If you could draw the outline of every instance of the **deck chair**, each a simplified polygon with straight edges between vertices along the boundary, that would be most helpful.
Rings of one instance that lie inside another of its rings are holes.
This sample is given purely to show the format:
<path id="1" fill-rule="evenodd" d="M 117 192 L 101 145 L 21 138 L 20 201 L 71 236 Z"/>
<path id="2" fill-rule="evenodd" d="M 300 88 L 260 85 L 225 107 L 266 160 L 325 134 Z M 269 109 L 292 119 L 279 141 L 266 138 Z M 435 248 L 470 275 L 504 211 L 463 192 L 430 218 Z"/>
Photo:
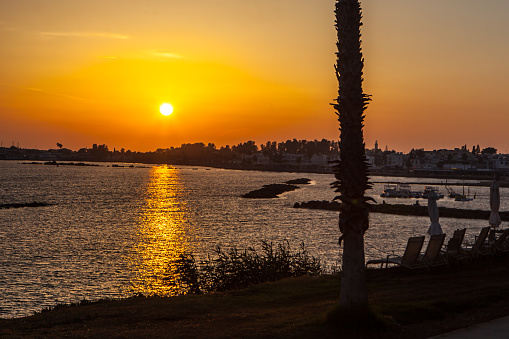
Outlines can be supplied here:
<path id="1" fill-rule="evenodd" d="M 509 235 L 509 229 L 505 229 L 492 245 L 491 249 L 494 255 L 499 254 L 506 253 L 504 252 L 509 252 L 509 248 L 506 243 L 507 240 Z"/>
<path id="2" fill-rule="evenodd" d="M 461 237 L 454 237 L 450 238 L 444 250 L 440 251 L 450 265 L 453 264 L 459 265 L 459 263 L 465 260 L 470 260 L 470 256 L 462 250 L 461 245 Z"/>
<path id="3" fill-rule="evenodd" d="M 420 252 L 422 248 L 424 241 L 424 236 L 417 237 L 410 237 L 409 239 L 403 256 L 396 256 L 392 257 L 388 255 L 386 258 L 379 259 L 375 260 L 370 260 L 366 263 L 366 267 L 371 264 L 381 264 L 381 268 L 383 268 L 383 264 L 386 268 L 390 264 L 394 264 L 405 267 L 409 269 L 421 268 L 425 267 L 419 259 Z"/>
<path id="4" fill-rule="evenodd" d="M 470 245 L 461 249 L 469 254 L 472 259 L 477 259 L 483 256 L 490 255 L 492 254 L 490 247 L 485 244 L 486 239 L 490 230 L 490 226 L 482 228 L 473 245 Z"/>
<path id="5" fill-rule="evenodd" d="M 439 266 L 449 266 L 448 262 L 442 254 L 441 252 L 442 248 L 445 238 L 446 234 L 442 234 L 438 235 L 434 235 L 430 236 L 430 239 L 427 246 L 425 253 L 420 256 L 421 261 L 425 264 L 428 269 Z"/>
<path id="6" fill-rule="evenodd" d="M 466 228 L 462 228 L 464 229 L 459 229 L 455 230 L 452 236 L 452 238 L 458 238 L 460 247 L 463 242 L 466 231 Z"/>
<path id="7" fill-rule="evenodd" d="M 495 243 L 496 239 L 496 230 L 493 228 L 494 229 L 490 229 L 487 242 L 489 246 L 491 246 Z"/>

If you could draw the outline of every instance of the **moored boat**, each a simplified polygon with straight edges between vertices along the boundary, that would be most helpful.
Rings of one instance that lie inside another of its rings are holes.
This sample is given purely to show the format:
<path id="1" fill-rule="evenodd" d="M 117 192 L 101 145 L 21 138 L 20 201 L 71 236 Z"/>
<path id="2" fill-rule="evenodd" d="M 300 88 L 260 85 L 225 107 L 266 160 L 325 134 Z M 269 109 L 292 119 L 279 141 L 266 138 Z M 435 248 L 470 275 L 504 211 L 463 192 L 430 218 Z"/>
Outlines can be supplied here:
<path id="1" fill-rule="evenodd" d="M 380 195 L 380 197 L 393 198 L 401 197 L 400 196 L 398 192 L 398 188 L 397 185 L 393 184 L 386 184 L 388 185 L 384 185 L 384 190 Z"/>
<path id="2" fill-rule="evenodd" d="M 430 195 L 431 192 L 435 192 L 436 196 L 436 199 L 440 199 L 444 198 L 444 195 L 440 193 L 438 188 L 434 186 L 425 186 L 424 190 L 422 194 L 422 198 L 428 199 Z"/>
<path id="3" fill-rule="evenodd" d="M 466 195 L 459 194 L 454 197 L 455 202 L 456 201 L 472 201 L 473 199 L 473 198 L 465 196 Z"/>
<path id="4" fill-rule="evenodd" d="M 384 190 L 380 195 L 381 197 L 394 198 L 421 198 L 421 194 L 420 192 L 412 191 L 410 186 L 411 185 L 402 183 L 403 184 L 390 184 L 384 185 Z"/>

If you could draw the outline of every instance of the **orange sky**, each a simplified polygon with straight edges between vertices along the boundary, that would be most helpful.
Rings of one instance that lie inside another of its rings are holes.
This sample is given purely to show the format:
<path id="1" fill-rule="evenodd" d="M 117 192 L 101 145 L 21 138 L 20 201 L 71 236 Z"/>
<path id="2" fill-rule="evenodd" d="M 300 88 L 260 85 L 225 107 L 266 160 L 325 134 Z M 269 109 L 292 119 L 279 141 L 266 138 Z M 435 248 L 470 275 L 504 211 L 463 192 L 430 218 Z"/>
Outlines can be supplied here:
<path id="1" fill-rule="evenodd" d="M 274 0 L 243 1 L 231 0 L 202 1 L 148 0 L 75 0 L 0 0 L 0 139 L 4 147 L 15 144 L 25 148 L 55 148 L 57 141 L 74 150 L 97 143 L 114 148 L 148 151 L 189 142 L 213 142 L 218 146 L 254 140 L 259 144 L 269 140 L 338 138 L 338 124 L 330 103 L 337 95 L 337 86 L 333 70 L 335 59 L 334 1 Z M 495 147 L 508 154 L 509 98 L 509 69 L 504 61 L 509 53 L 508 0 L 489 0 L 489 4 L 472 0 L 385 0 L 363 2 L 363 48 L 366 61 L 364 90 L 374 97 L 366 113 L 365 139 L 369 148 L 378 140 L 380 146 L 403 151 L 413 148 L 454 148 L 465 144 Z M 176 111 L 169 117 L 162 116 L 157 109 L 164 102 L 172 103 Z"/>

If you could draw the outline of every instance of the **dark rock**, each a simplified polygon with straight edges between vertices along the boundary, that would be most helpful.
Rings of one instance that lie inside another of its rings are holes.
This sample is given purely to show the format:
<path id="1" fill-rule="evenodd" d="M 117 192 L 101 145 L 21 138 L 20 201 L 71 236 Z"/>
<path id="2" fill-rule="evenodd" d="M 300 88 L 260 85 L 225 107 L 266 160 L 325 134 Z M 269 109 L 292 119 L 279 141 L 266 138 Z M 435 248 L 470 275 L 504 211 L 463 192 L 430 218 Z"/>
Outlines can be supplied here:
<path id="1" fill-rule="evenodd" d="M 252 191 L 246 194 L 242 195 L 243 198 L 276 198 L 282 193 L 295 190 L 300 187 L 292 185 L 284 184 L 271 184 L 269 185 L 265 185 L 260 189 Z"/>
<path id="2" fill-rule="evenodd" d="M 296 185 L 305 185 L 310 183 L 311 181 L 310 179 L 304 178 L 298 178 L 300 179 L 295 179 L 284 182 L 287 184 Z"/>

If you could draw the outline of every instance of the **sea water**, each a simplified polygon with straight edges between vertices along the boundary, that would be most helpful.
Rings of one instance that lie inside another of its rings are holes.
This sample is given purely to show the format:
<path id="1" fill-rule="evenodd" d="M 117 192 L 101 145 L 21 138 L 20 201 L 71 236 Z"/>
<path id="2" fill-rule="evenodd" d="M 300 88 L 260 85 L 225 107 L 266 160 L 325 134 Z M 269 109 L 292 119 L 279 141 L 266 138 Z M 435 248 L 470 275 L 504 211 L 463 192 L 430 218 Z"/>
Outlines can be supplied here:
<path id="1" fill-rule="evenodd" d="M 259 247 L 262 241 L 277 243 L 288 241 L 292 250 L 298 250 L 302 241 L 311 255 L 320 258 L 324 266 L 333 266 L 341 262 L 338 242 L 338 212 L 292 208 L 295 203 L 312 200 L 332 200 L 336 194 L 330 187 L 335 178 L 329 174 L 287 173 L 230 170 L 198 167 L 155 165 L 114 166 L 104 163 L 93 166 L 60 166 L 0 161 L 0 204 L 42 202 L 49 206 L 0 209 L 0 318 L 21 317 L 57 304 L 105 298 L 118 298 L 141 294 L 173 295 L 178 292 L 162 279 L 168 271 L 169 263 L 183 253 L 193 253 L 197 259 L 204 259 L 216 246 L 244 248 L 251 246 Z M 371 213 L 370 227 L 366 235 L 366 259 L 376 258 L 403 251 L 409 236 L 424 235 L 429 225 L 429 218 Z M 311 184 L 283 194 L 278 199 L 243 199 L 241 195 L 267 184 L 280 183 L 302 177 L 311 178 Z M 439 200 L 439 206 L 489 210 L 489 187 L 476 187 L 476 200 L 469 202 L 457 202 L 448 198 Z M 473 237 L 488 221 L 442 218 L 440 222 L 444 231 L 450 235 L 455 228 L 467 227 L 467 237 Z M 416 182 L 414 189 L 422 189 L 429 179 L 389 178 L 403 182 Z M 383 184 L 377 183 L 368 193 L 380 203 Z M 507 210 L 509 191 L 501 189 L 502 200 L 501 211 Z M 415 204 L 416 199 L 385 199 L 387 203 Z M 382 182 L 388 178 L 373 177 L 371 181 Z"/>

